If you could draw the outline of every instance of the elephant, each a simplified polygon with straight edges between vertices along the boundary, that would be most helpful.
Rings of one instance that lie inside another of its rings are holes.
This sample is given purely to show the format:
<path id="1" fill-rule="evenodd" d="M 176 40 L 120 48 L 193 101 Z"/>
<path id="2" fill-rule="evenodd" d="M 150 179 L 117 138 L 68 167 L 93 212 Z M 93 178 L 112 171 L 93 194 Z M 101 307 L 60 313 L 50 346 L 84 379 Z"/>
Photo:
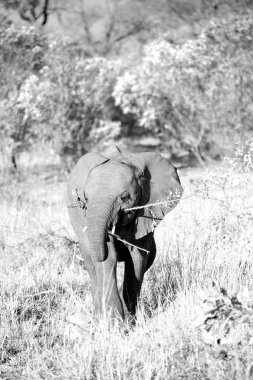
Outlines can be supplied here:
<path id="1" fill-rule="evenodd" d="M 126 317 L 135 317 L 139 297 L 144 275 L 154 261 L 156 254 L 156 246 L 154 238 L 154 230 L 166 214 L 176 206 L 182 195 L 183 191 L 177 171 L 169 161 L 157 153 L 153 152 L 132 153 L 128 152 L 121 152 L 116 146 L 112 146 L 102 153 L 90 152 L 81 157 L 70 174 L 68 185 L 68 207 L 71 224 L 78 239 L 83 262 L 90 279 L 95 315 L 105 315 L 113 319 L 118 318 L 122 320 Z M 117 262 L 124 261 L 124 277 L 121 290 L 118 289 L 116 272 L 117 268 Z"/>

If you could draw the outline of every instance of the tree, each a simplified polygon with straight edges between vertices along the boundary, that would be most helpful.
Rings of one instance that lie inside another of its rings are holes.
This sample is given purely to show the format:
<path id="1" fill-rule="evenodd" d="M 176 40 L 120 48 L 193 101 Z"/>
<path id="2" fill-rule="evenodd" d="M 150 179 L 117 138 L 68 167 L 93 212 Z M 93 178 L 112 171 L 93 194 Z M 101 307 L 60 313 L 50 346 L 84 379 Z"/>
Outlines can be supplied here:
<path id="1" fill-rule="evenodd" d="M 0 4 L 6 9 L 16 10 L 22 19 L 32 24 L 46 25 L 50 17 L 57 16 L 61 24 L 65 25 L 74 24 L 80 26 L 79 35 L 82 34 L 82 39 L 90 50 L 91 55 L 99 53 L 105 55 L 111 51 L 113 45 L 133 35 L 135 35 L 145 28 L 144 19 L 140 16 L 140 12 L 134 12 L 140 9 L 136 1 L 131 3 L 131 7 L 126 8 L 124 13 L 121 2 L 115 0 L 103 1 L 97 1 L 95 5 L 91 2 L 83 0 L 73 0 L 64 3 L 59 0 L 24 0 L 20 2 L 12 0 L 0 0 Z M 95 36 L 102 27 L 102 34 L 99 39 Z"/>
<path id="2" fill-rule="evenodd" d="M 60 0 L 0 0 L 0 4 L 6 9 L 16 10 L 22 19 L 32 24 L 45 26 L 52 20 L 51 26 L 57 24 L 56 29 L 65 35 L 70 36 L 76 41 L 85 46 L 90 55 L 107 55 L 111 53 L 118 54 L 124 52 L 124 43 L 131 39 L 135 41 L 136 49 L 141 50 L 141 46 L 157 37 L 162 33 L 166 33 L 168 41 L 178 43 L 186 39 L 196 37 L 203 22 L 213 17 L 226 17 L 230 14 L 242 14 L 252 9 L 253 0 L 199 0 L 194 2 L 190 0 L 141 0 L 70 0 L 66 1 Z"/>
<path id="3" fill-rule="evenodd" d="M 21 1 L 13 0 L 0 0 L 5 9 L 12 9 L 17 10 L 21 18 L 22 19 L 31 23 L 38 21 L 42 25 L 46 25 L 49 15 L 52 11 L 50 4 L 50 0 L 25 0 Z"/>

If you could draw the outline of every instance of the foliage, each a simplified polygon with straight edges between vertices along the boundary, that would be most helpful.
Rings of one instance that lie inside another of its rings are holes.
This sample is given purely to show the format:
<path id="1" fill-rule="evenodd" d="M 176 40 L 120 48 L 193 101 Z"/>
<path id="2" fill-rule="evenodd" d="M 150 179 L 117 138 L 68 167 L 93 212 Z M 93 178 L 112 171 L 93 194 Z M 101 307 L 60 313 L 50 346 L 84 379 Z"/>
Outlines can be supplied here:
<path id="1" fill-rule="evenodd" d="M 6 21 L 7 22 L 1 22 L 0 35 L 0 55 L 1 63 L 0 68 L 1 72 L 0 79 L 1 80 L 0 85 L 8 91 L 15 91 L 20 84 L 32 73 L 39 73 L 39 72 L 45 64 L 45 53 L 49 47 L 48 37 L 46 35 L 32 27 L 15 28 L 10 22 Z M 1 97 L 5 97 L 7 92 L 1 92 Z"/>
<path id="2" fill-rule="evenodd" d="M 23 28 L 19 30 L 10 25 L 6 29 L 2 29 L 1 41 L 2 57 L 3 64 L 0 69 L 6 74 L 1 76 L 2 81 L 1 85 L 6 91 L 1 100 L 0 107 L 3 116 L 1 120 L 1 135 L 4 149 L 8 144 L 11 150 L 28 149 L 38 141 L 44 141 L 51 142 L 55 150 L 64 157 L 70 155 L 75 160 L 102 140 L 105 144 L 118 136 L 120 132 L 120 123 L 109 119 L 107 115 L 106 102 L 111 96 L 114 81 L 122 68 L 118 61 L 108 61 L 103 58 L 86 59 L 81 52 L 70 49 L 67 42 L 61 41 L 52 41 L 41 32 L 32 28 Z"/>
<path id="3" fill-rule="evenodd" d="M 243 135 L 252 130 L 253 112 L 252 104 L 253 82 L 252 70 L 253 54 L 253 16 L 247 16 L 229 20 L 213 21 L 201 34 L 196 40 L 190 40 L 180 45 L 173 45 L 165 40 L 161 39 L 146 46 L 144 52 L 144 56 L 140 64 L 122 75 L 118 80 L 114 90 L 114 95 L 117 105 L 121 106 L 125 113 L 132 112 L 142 125 L 156 133 L 160 131 L 166 140 L 166 147 L 176 153 L 183 150 L 192 151 L 201 159 L 201 152 L 210 151 L 220 135 L 235 134 Z"/>
<path id="4" fill-rule="evenodd" d="M 107 119 L 105 106 L 107 101 L 111 96 L 112 89 L 114 81 L 120 70 L 119 62 L 109 61 L 103 58 L 95 58 L 91 59 L 77 58 L 71 59 L 53 55 L 49 58 L 48 65 L 41 73 L 41 77 L 29 77 L 22 87 L 20 92 L 20 96 L 23 100 L 22 107 L 34 120 L 44 132 L 45 138 L 52 141 L 55 149 L 61 156 L 70 155 L 74 160 L 97 145 L 102 139 L 105 145 L 107 141 L 111 141 L 119 135 L 120 131 L 120 124 Z M 29 97 L 33 99 L 32 106 Z"/>
<path id="5" fill-rule="evenodd" d="M 38 132 L 32 125 L 28 114 L 24 112 L 20 102 L 20 90 L 24 82 L 31 76 L 39 75 L 40 71 L 45 66 L 45 54 L 49 47 L 49 41 L 43 33 L 36 31 L 33 27 L 17 29 L 8 21 L 1 23 L 0 32 L 0 84 L 1 88 L 0 101 L 1 118 L 0 123 L 0 130 L 1 150 L 5 150 L 9 148 L 16 151 L 21 149 L 28 149 L 32 144 Z"/>
<path id="6" fill-rule="evenodd" d="M 251 15 L 224 20 L 215 20 L 207 25 L 197 39 L 174 46 L 163 37 L 145 46 L 143 58 L 132 66 L 128 66 L 121 60 L 98 57 L 87 58 L 82 50 L 63 40 L 54 40 L 40 31 L 33 28 L 16 29 L 10 24 L 6 23 L 1 24 L 0 63 L 0 79 L 2 91 L 0 96 L 1 124 L 1 139 L 4 149 L 8 145 L 11 150 L 28 149 L 38 141 L 46 141 L 51 143 L 56 151 L 64 158 L 69 157 L 75 160 L 87 151 L 113 141 L 121 135 L 131 135 L 136 126 L 159 136 L 162 143 L 162 149 L 176 155 L 180 155 L 191 152 L 202 162 L 207 156 L 218 157 L 223 151 L 225 146 L 234 139 L 246 139 L 252 131 L 253 119 L 253 19 Z"/>
<path id="7" fill-rule="evenodd" d="M 120 54 L 128 58 L 128 55 L 139 56 L 142 45 L 155 38 L 165 32 L 171 41 L 175 42 L 184 40 L 195 35 L 202 24 L 212 17 L 226 17 L 230 14 L 242 14 L 252 10 L 252 0 L 200 0 L 196 1 L 188 0 L 159 0 L 155 2 L 151 0 L 126 0 L 122 1 L 114 0 L 71 0 L 63 2 L 59 0 L 0 0 L 0 4 L 7 12 L 11 10 L 19 15 L 23 21 L 39 25 L 46 25 L 50 19 L 50 29 L 58 35 L 69 36 L 83 45 L 92 53 L 111 54 Z"/>

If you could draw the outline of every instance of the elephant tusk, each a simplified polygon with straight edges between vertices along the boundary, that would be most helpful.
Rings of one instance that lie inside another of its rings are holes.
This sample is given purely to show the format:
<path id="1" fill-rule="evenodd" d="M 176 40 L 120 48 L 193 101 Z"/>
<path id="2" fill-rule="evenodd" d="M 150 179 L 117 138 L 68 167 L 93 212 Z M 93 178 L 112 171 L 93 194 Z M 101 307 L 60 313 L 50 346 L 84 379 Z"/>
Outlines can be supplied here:
<path id="1" fill-rule="evenodd" d="M 84 226 L 83 231 L 84 233 L 87 229 L 87 226 Z"/>
<path id="2" fill-rule="evenodd" d="M 114 236 L 115 233 L 116 225 L 113 225 L 111 232 Z"/>

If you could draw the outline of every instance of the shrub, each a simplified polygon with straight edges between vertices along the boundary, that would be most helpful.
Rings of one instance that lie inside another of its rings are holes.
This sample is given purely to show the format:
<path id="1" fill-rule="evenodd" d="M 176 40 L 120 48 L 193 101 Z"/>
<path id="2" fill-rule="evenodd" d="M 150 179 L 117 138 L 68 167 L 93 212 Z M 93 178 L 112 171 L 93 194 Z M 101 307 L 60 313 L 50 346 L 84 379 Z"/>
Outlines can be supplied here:
<path id="1" fill-rule="evenodd" d="M 29 114 L 21 107 L 20 98 L 20 90 L 24 82 L 31 76 L 33 78 L 39 75 L 40 71 L 45 65 L 46 61 L 45 56 L 49 47 L 49 43 L 47 37 L 42 32 L 36 31 L 33 27 L 17 29 L 9 22 L 1 22 L 0 31 L 0 84 L 1 88 L 0 101 L 0 110 L 1 114 L 0 127 L 0 139 L 2 143 L 0 147 L 3 153 L 9 150 L 12 152 L 13 157 L 18 150 L 28 149 L 33 142 L 37 132 L 32 126 Z"/>
<path id="2" fill-rule="evenodd" d="M 69 49 L 68 41 L 54 41 L 39 31 L 32 28 L 15 29 L 10 23 L 6 27 L 1 29 L 1 39 L 0 50 L 2 62 L 1 69 L 4 75 L 0 75 L 1 85 L 4 90 L 0 99 L 1 121 L 1 136 L 3 144 L 2 149 L 7 150 L 7 145 L 12 152 L 20 150 L 27 150 L 37 142 L 50 142 L 54 148 L 63 158 L 70 156 L 74 160 L 91 149 L 102 140 L 106 145 L 106 141 L 111 141 L 119 135 L 122 125 L 117 121 L 112 121 L 107 114 L 106 104 L 111 95 L 114 83 L 121 69 L 119 61 L 112 61 L 101 58 L 86 59 L 79 51 L 73 55 L 73 49 Z"/>
<path id="3" fill-rule="evenodd" d="M 40 31 L 33 28 L 16 29 L 9 23 L 2 23 L 0 29 L 0 83 L 2 91 L 0 95 L 0 135 L 3 151 L 7 146 L 13 151 L 28 149 L 38 141 L 46 141 L 51 143 L 56 151 L 63 157 L 70 156 L 72 161 L 88 151 L 119 138 L 122 132 L 131 136 L 132 128 L 125 128 L 124 122 L 128 127 L 131 123 L 160 136 L 163 149 L 177 155 L 192 152 L 202 164 L 207 156 L 216 157 L 219 140 L 246 137 L 252 132 L 253 118 L 253 19 L 251 15 L 225 20 L 215 20 L 210 23 L 196 40 L 190 40 L 180 45 L 173 45 L 162 38 L 146 45 L 142 59 L 133 66 L 127 69 L 122 61 L 96 57 L 87 59 L 84 53 L 71 48 L 68 42 L 60 40 L 54 41 Z M 223 153 L 225 143 L 221 148 Z"/>
<path id="4" fill-rule="evenodd" d="M 43 132 L 44 139 L 52 141 L 55 150 L 62 156 L 70 155 L 72 159 L 76 159 L 99 143 L 102 139 L 103 142 L 110 141 L 117 137 L 120 132 L 120 123 L 110 121 L 107 117 L 105 103 L 111 96 L 114 82 L 120 69 L 118 61 L 110 61 L 103 58 L 98 58 L 86 59 L 82 58 L 70 59 L 61 57 L 51 57 L 48 66 L 43 69 L 40 78 L 31 76 L 27 80 L 22 87 L 20 93 L 20 97 L 23 101 L 22 108 L 25 114 L 29 114 L 34 123 L 38 124 Z M 33 99 L 32 106 L 29 100 L 29 96 Z M 37 81 L 37 85 L 33 84 Z"/>
<path id="5" fill-rule="evenodd" d="M 213 147 L 221 134 L 230 136 L 235 133 L 242 135 L 252 130 L 253 112 L 252 104 L 253 84 L 252 66 L 253 58 L 253 16 L 247 16 L 239 18 L 213 21 L 196 40 L 190 40 L 181 45 L 174 45 L 162 39 L 153 42 L 145 47 L 144 56 L 139 65 L 124 73 L 118 80 L 113 93 L 117 105 L 121 106 L 125 113 L 133 113 L 139 121 L 139 125 L 155 133 L 161 132 L 163 141 L 166 141 L 165 147 L 176 153 L 184 151 L 192 151 L 201 162 L 204 155 L 208 152 L 212 154 Z"/>

